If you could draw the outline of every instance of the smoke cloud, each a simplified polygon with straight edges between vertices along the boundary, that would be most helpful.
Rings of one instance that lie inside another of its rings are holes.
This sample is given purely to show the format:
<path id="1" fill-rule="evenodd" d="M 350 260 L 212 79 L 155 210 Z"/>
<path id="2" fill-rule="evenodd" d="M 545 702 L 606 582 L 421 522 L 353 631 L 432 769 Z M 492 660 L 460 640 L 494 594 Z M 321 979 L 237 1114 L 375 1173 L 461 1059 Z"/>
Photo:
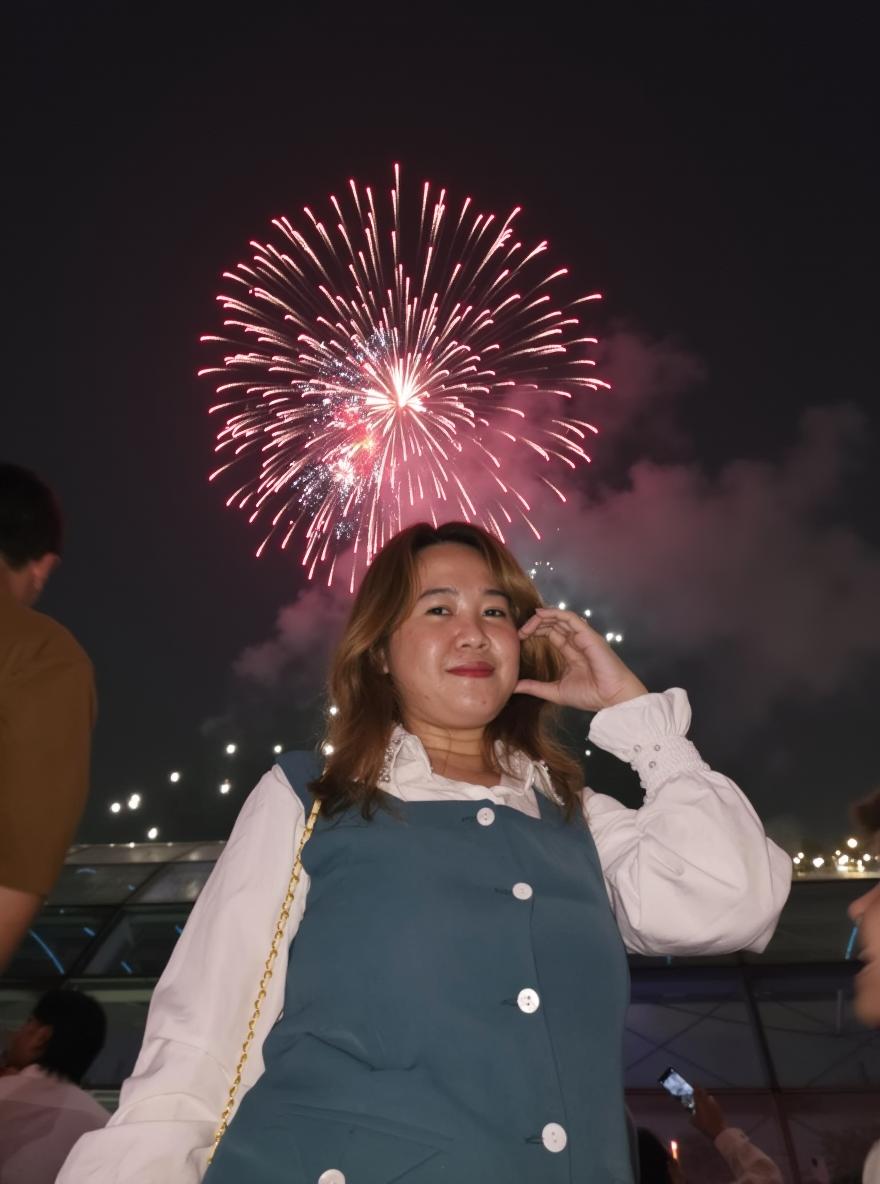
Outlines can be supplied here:
<path id="1" fill-rule="evenodd" d="M 653 340 L 619 327 L 605 342 L 600 372 L 612 378 L 615 393 L 599 406 L 603 473 L 616 471 L 606 463 L 608 450 L 618 461 L 616 484 L 574 487 L 563 506 L 518 462 L 517 485 L 531 503 L 543 541 L 521 526 L 506 539 L 526 566 L 538 558 L 554 565 L 549 583 L 538 579 L 548 599 L 564 598 L 574 607 L 597 606 L 597 622 L 625 633 L 623 655 L 652 686 L 682 683 L 699 693 L 702 716 L 716 719 L 714 755 L 738 751 L 751 740 L 750 775 L 783 829 L 797 830 L 808 745 L 803 738 L 818 731 L 818 711 L 836 695 L 839 744 L 854 743 L 846 729 L 847 703 L 857 702 L 861 677 L 876 678 L 880 653 L 880 552 L 838 513 L 863 454 L 864 420 L 857 408 L 843 404 L 809 408 L 793 426 L 789 443 L 775 459 L 733 458 L 712 473 L 699 461 L 677 406 L 708 382 L 703 365 L 677 342 Z M 282 699 L 290 708 L 315 709 L 329 658 L 351 603 L 347 579 L 330 589 L 311 585 L 279 613 L 274 636 L 240 654 L 233 670 L 245 698 Z M 857 796 L 867 791 L 869 774 L 855 760 L 845 792 Z M 815 748 L 810 758 L 813 767 L 824 758 Z"/>
<path id="2" fill-rule="evenodd" d="M 726 694 L 736 692 L 740 720 L 763 715 L 780 698 L 833 695 L 880 653 L 877 607 L 880 602 L 880 553 L 848 527 L 835 521 L 834 508 L 859 448 L 864 421 L 852 406 L 811 408 L 802 415 L 793 444 L 778 463 L 734 460 L 710 478 L 696 465 L 660 465 L 644 461 L 632 467 L 625 488 L 586 499 L 576 508 L 577 525 L 549 535 L 545 554 L 574 586 L 613 606 L 630 639 L 659 659 L 725 655 Z"/>

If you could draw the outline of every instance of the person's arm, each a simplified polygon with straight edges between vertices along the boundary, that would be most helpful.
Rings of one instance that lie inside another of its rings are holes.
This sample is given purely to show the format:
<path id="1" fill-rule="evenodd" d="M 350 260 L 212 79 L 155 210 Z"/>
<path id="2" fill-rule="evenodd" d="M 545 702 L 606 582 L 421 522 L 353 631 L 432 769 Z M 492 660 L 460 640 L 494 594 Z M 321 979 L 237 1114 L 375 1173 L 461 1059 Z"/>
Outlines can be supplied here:
<path id="1" fill-rule="evenodd" d="M 5 679 L 0 712 L 0 974 L 5 969 L 58 875 L 80 819 L 88 791 L 91 736 L 94 719 L 94 684 L 91 663 L 72 637 L 53 621 L 48 634 L 22 643 L 21 652 L 15 655 L 13 673 Z"/>
<path id="2" fill-rule="evenodd" d="M 37 894 L 0 886 L 0 974 L 6 968 L 25 936 L 33 919 L 42 906 L 43 898 Z"/>
<path id="3" fill-rule="evenodd" d="M 722 1108 L 715 1098 L 700 1087 L 694 1089 L 694 1114 L 692 1119 L 693 1125 L 709 1138 L 726 1161 L 734 1177 L 734 1184 L 782 1184 L 782 1173 L 774 1161 L 753 1144 L 742 1129 L 728 1126 Z"/>
<path id="4" fill-rule="evenodd" d="M 734 1184 L 782 1184 L 783 1178 L 780 1168 L 769 1157 L 750 1141 L 745 1132 L 738 1128 L 725 1126 L 714 1141 L 715 1146 L 727 1163 L 734 1178 Z"/>
<path id="5" fill-rule="evenodd" d="M 584 810 L 599 854 L 615 915 L 629 951 L 649 955 L 719 954 L 745 949 L 761 952 L 769 942 L 790 889 L 792 861 L 767 837 L 751 804 L 731 780 L 709 768 L 686 737 L 692 714 L 685 691 L 674 689 L 661 694 L 644 694 L 596 713 L 589 732 L 591 742 L 633 765 L 646 793 L 641 809 L 628 809 L 613 798 L 584 791 Z"/>
<path id="6" fill-rule="evenodd" d="M 57 1179 L 57 1184 L 196 1184 L 201 1178 L 235 1070 L 305 822 L 303 806 L 277 767 L 265 775 L 244 805 L 223 854 L 197 901 L 152 998 L 142 1048 L 131 1077 L 123 1084 L 119 1107 L 105 1128 L 81 1137 Z M 281 943 L 243 1075 L 238 1101 L 263 1072 L 261 1044 L 282 1009 L 289 943 L 302 918 L 309 878 L 303 871 L 288 922 L 287 940 Z"/>

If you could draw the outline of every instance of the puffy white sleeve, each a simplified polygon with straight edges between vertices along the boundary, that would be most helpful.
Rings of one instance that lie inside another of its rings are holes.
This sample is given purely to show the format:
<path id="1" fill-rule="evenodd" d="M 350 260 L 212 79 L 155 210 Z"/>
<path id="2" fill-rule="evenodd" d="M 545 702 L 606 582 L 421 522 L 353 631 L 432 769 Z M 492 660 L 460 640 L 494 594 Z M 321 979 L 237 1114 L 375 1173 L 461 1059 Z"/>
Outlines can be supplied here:
<path id="1" fill-rule="evenodd" d="M 762 952 L 771 938 L 791 886 L 791 860 L 764 832 L 761 822 L 745 796 L 731 780 L 709 768 L 686 736 L 692 718 L 687 694 L 677 687 L 660 694 L 647 694 L 595 714 L 589 735 L 593 743 L 629 763 L 638 772 L 645 795 L 641 809 L 628 809 L 614 798 L 584 790 L 584 810 L 598 851 L 613 909 L 628 951 L 648 955 L 702 955 L 728 953 L 743 949 Z"/>
<path id="2" fill-rule="evenodd" d="M 235 1070 L 305 822 L 303 806 L 277 765 L 261 779 L 241 810 L 227 844 L 194 907 L 151 1000 L 143 1044 L 133 1073 L 122 1086 L 119 1107 L 106 1127 L 78 1139 L 55 1184 L 196 1184 L 201 1178 Z M 238 1101 L 263 1072 L 262 1043 L 282 1010 L 288 951 L 287 941 L 281 943 L 243 1076 Z M 303 872 L 290 917 L 288 935 L 292 937 L 301 921 L 309 879 Z"/>

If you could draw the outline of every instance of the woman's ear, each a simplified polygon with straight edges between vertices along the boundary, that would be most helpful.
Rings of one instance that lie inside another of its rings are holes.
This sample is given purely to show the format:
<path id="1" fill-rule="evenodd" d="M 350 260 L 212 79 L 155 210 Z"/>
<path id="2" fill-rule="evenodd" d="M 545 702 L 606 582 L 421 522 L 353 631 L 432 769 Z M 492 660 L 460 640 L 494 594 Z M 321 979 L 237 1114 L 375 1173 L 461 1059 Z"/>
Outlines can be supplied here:
<path id="1" fill-rule="evenodd" d="M 42 1055 L 51 1040 L 53 1033 L 53 1029 L 52 1025 L 46 1024 L 40 1024 L 37 1032 L 35 1035 L 35 1045 L 38 1050 L 39 1055 Z"/>
<path id="2" fill-rule="evenodd" d="M 371 651 L 370 658 L 375 669 L 380 673 L 384 675 L 389 675 L 389 670 L 386 651 L 384 646 L 379 646 Z"/>

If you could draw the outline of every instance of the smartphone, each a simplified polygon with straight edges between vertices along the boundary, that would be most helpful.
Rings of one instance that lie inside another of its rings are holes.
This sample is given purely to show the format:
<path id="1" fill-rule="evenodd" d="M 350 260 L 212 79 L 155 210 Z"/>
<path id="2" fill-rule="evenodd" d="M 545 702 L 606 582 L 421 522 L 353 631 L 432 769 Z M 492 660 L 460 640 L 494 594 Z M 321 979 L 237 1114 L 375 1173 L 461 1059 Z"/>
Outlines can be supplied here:
<path id="1" fill-rule="evenodd" d="M 694 1089 L 675 1068 L 669 1067 L 661 1075 L 658 1080 L 664 1089 L 672 1096 L 679 1099 L 682 1105 L 690 1111 L 694 1111 Z"/>

